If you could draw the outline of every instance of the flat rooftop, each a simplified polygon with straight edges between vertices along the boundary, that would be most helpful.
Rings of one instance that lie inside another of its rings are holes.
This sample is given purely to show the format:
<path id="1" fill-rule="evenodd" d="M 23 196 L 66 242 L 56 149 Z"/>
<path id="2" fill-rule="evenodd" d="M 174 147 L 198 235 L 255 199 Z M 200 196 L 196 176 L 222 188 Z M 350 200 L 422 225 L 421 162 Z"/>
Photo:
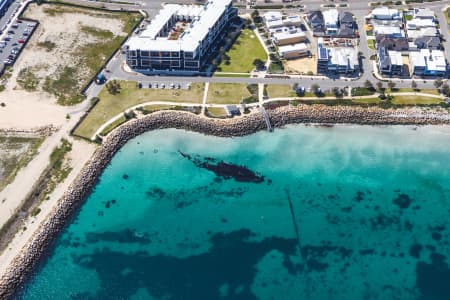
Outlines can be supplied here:
<path id="1" fill-rule="evenodd" d="M 210 29 L 218 20 L 226 9 L 232 2 L 232 0 L 210 0 L 203 5 L 192 5 L 166 4 L 155 17 L 142 33 L 138 36 L 131 37 L 126 43 L 130 50 L 135 50 L 168 51 L 195 51 L 200 43 L 207 35 Z M 171 20 L 180 20 L 178 21 L 188 20 L 189 25 L 186 27 L 184 32 L 175 40 L 168 39 L 168 36 L 160 36 L 160 33 Z"/>

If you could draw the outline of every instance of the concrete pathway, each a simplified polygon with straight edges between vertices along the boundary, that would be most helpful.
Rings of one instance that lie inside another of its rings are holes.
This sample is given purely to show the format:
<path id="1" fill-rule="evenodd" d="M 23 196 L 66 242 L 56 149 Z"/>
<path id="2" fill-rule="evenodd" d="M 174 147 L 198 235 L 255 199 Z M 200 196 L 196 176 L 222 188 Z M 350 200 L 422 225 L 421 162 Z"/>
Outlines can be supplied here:
<path id="1" fill-rule="evenodd" d="M 206 83 L 205 84 L 204 93 L 203 98 L 201 111 L 201 115 L 205 115 L 205 112 L 207 100 L 209 86 L 209 82 L 208 82 Z"/>
<path id="2" fill-rule="evenodd" d="M 253 108 L 265 104 L 278 101 L 309 100 L 334 100 L 337 98 L 333 96 L 323 97 L 282 97 L 266 99 L 263 99 L 263 92 L 264 84 L 258 84 L 258 102 L 246 104 L 246 107 Z M 190 107 L 202 106 L 202 112 L 209 107 L 220 107 L 225 108 L 228 104 L 210 104 L 206 103 L 206 99 L 204 95 L 202 104 L 197 103 L 183 102 L 155 101 L 142 103 L 129 108 L 126 110 L 135 110 L 146 106 L 157 105 L 168 105 Z M 389 95 L 398 96 L 422 96 L 426 97 L 444 99 L 446 96 L 415 92 L 404 92 L 402 93 L 392 93 Z M 123 112 L 113 117 L 98 128 L 91 138 L 93 140 L 109 125 L 113 123 L 123 116 Z M 381 94 L 377 93 L 372 95 L 362 96 L 351 96 L 351 89 L 349 88 L 348 96 L 341 97 L 343 100 L 362 99 L 367 99 L 376 98 Z"/>

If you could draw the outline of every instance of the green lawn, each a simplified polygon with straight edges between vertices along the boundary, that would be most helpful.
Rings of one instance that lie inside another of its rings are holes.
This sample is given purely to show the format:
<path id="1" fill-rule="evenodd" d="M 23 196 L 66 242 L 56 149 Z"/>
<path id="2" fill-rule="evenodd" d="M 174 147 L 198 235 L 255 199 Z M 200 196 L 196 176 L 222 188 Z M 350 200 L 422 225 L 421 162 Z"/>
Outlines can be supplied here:
<path id="1" fill-rule="evenodd" d="M 276 84 L 269 84 L 271 85 L 267 85 L 267 93 L 269 98 L 273 98 L 290 97 L 296 97 L 297 95 L 290 85 Z"/>
<path id="2" fill-rule="evenodd" d="M 101 135 L 105 136 L 106 135 L 114 129 L 120 125 L 126 122 L 127 120 L 125 116 L 122 116 L 110 124 L 108 125 L 102 130 Z"/>
<path id="3" fill-rule="evenodd" d="M 249 78 L 250 76 L 250 74 L 237 74 L 221 73 L 215 72 L 213 76 L 214 77 L 229 77 L 234 78 L 232 77 Z"/>
<path id="4" fill-rule="evenodd" d="M 404 105 L 410 105 L 421 104 L 425 105 L 430 104 L 438 104 L 442 102 L 442 99 L 438 98 L 427 97 L 419 96 L 394 96 L 394 98 L 392 101 L 393 104 Z"/>
<path id="5" fill-rule="evenodd" d="M 221 107 L 208 107 L 207 110 L 208 114 L 212 116 L 213 117 L 217 117 L 221 118 L 223 117 L 227 117 L 227 113 L 225 109 Z"/>
<path id="6" fill-rule="evenodd" d="M 224 59 L 218 67 L 217 71 L 225 72 L 229 72 L 248 73 L 254 69 L 253 61 L 257 58 L 267 62 L 267 55 L 257 36 L 252 30 L 248 29 L 244 29 L 230 49 L 224 54 L 230 57 L 228 65 Z"/>
<path id="7" fill-rule="evenodd" d="M 368 48 L 374 50 L 376 50 L 375 45 L 375 40 L 371 39 L 369 40 L 368 41 Z"/>
<path id="8" fill-rule="evenodd" d="M 207 103 L 222 104 L 238 104 L 244 99 L 252 96 L 248 89 L 246 84 L 230 83 L 210 83 L 209 86 L 207 98 Z"/>
<path id="9" fill-rule="evenodd" d="M 395 93 L 400 92 L 398 93 L 405 92 L 414 92 L 425 93 L 435 95 L 440 95 L 439 91 L 436 89 L 420 89 L 416 91 L 411 88 L 400 88 L 398 89 L 394 89 L 393 93 L 394 92 Z"/>
<path id="10" fill-rule="evenodd" d="M 90 139 L 97 129 L 108 120 L 129 108 L 142 103 L 154 101 L 188 102 L 195 103 L 201 103 L 204 90 L 204 83 L 193 83 L 189 90 L 179 89 L 153 89 L 145 88 L 139 89 L 136 82 L 132 81 L 119 81 L 121 86 L 119 94 L 111 95 L 104 86 L 98 97 L 100 100 L 83 121 L 75 130 L 75 134 Z"/>

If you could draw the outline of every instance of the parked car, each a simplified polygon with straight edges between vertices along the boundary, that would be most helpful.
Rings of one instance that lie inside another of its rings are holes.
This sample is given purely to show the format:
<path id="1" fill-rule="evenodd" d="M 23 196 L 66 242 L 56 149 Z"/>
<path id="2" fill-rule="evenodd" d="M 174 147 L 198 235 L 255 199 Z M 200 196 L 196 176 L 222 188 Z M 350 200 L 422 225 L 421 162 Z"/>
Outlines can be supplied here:
<path id="1" fill-rule="evenodd" d="M 17 20 L 17 23 L 22 23 L 22 20 Z"/>
<path id="2" fill-rule="evenodd" d="M 9 34 L 13 34 L 16 33 L 12 30 L 9 30 L 8 33 Z"/>
<path id="3" fill-rule="evenodd" d="M 18 42 L 20 44 L 22 44 L 26 42 L 22 39 L 19 39 Z"/>

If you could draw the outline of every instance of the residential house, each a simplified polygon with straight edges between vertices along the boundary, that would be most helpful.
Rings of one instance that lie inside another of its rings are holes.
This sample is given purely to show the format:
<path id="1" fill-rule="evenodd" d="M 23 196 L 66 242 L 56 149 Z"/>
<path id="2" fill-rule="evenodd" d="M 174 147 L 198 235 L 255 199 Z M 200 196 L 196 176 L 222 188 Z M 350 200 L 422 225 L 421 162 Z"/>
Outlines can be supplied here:
<path id="1" fill-rule="evenodd" d="M 414 44 L 416 45 L 417 49 L 422 49 L 437 50 L 441 50 L 441 42 L 439 37 L 433 36 L 431 37 L 420 37 L 414 40 Z"/>
<path id="2" fill-rule="evenodd" d="M 414 8 L 413 11 L 413 18 L 416 19 L 430 19 L 434 21 L 435 19 L 435 15 L 433 11 L 428 8 Z"/>
<path id="3" fill-rule="evenodd" d="M 325 32 L 324 19 L 323 15 L 321 11 L 311 11 L 308 15 L 308 22 L 310 26 L 314 33 L 315 34 L 322 34 Z"/>
<path id="4" fill-rule="evenodd" d="M 267 29 L 273 28 L 280 27 L 284 26 L 282 18 L 282 13 L 278 11 L 269 11 L 264 14 L 263 17 Z"/>
<path id="5" fill-rule="evenodd" d="M 392 37 L 404 37 L 405 35 L 404 31 L 398 26 L 392 25 L 384 25 L 377 23 L 373 25 L 373 32 L 375 36 L 380 35 L 382 35 Z"/>
<path id="6" fill-rule="evenodd" d="M 388 50 L 400 51 L 400 52 L 409 50 L 409 46 L 408 39 L 404 37 L 394 38 L 384 35 L 377 35 L 376 38 L 377 48 L 382 47 Z"/>
<path id="7" fill-rule="evenodd" d="M 437 28 L 435 27 L 425 27 L 427 28 L 422 28 L 415 30 L 408 30 L 407 33 L 408 40 L 413 41 L 418 38 L 423 37 L 439 37 L 439 32 Z"/>
<path id="8" fill-rule="evenodd" d="M 278 52 L 281 57 L 285 59 L 290 59 L 308 56 L 310 52 L 307 45 L 304 43 L 299 43 L 291 45 L 286 45 L 278 47 Z"/>
<path id="9" fill-rule="evenodd" d="M 323 45 L 323 41 L 318 41 L 318 60 L 317 69 L 318 73 L 325 74 L 335 73 L 336 74 L 351 74 L 359 71 L 360 69 L 359 61 L 358 56 L 358 52 L 357 48 L 349 47 L 326 47 Z"/>
<path id="10" fill-rule="evenodd" d="M 279 46 L 304 42 L 307 40 L 306 34 L 300 30 L 296 28 L 288 28 L 284 27 L 283 29 L 287 29 L 280 32 L 275 32 L 271 34 L 272 40 L 277 46 Z"/>
<path id="11" fill-rule="evenodd" d="M 335 35 L 338 33 L 339 27 L 339 12 L 335 9 L 331 9 L 323 11 L 323 15 L 325 30 L 326 34 L 331 35 Z"/>
<path id="12" fill-rule="evenodd" d="M 344 11 L 340 13 L 339 14 L 339 23 L 340 27 L 354 28 L 355 26 L 354 15 L 350 12 Z"/>
<path id="13" fill-rule="evenodd" d="M 445 57 L 444 51 L 438 50 L 420 49 L 420 51 L 410 52 L 409 57 L 412 70 L 414 75 L 421 76 L 444 76 L 447 71 L 447 63 Z"/>
<path id="14" fill-rule="evenodd" d="M 393 9 L 386 7 L 377 7 L 379 8 L 375 8 L 372 12 L 372 15 L 374 19 L 383 20 L 402 20 L 402 15 L 397 9 Z"/>
<path id="15" fill-rule="evenodd" d="M 378 67 L 381 74 L 390 76 L 397 75 L 402 75 L 403 69 L 403 61 L 402 57 L 401 52 L 397 51 L 389 50 L 383 47 L 378 47 Z"/>

